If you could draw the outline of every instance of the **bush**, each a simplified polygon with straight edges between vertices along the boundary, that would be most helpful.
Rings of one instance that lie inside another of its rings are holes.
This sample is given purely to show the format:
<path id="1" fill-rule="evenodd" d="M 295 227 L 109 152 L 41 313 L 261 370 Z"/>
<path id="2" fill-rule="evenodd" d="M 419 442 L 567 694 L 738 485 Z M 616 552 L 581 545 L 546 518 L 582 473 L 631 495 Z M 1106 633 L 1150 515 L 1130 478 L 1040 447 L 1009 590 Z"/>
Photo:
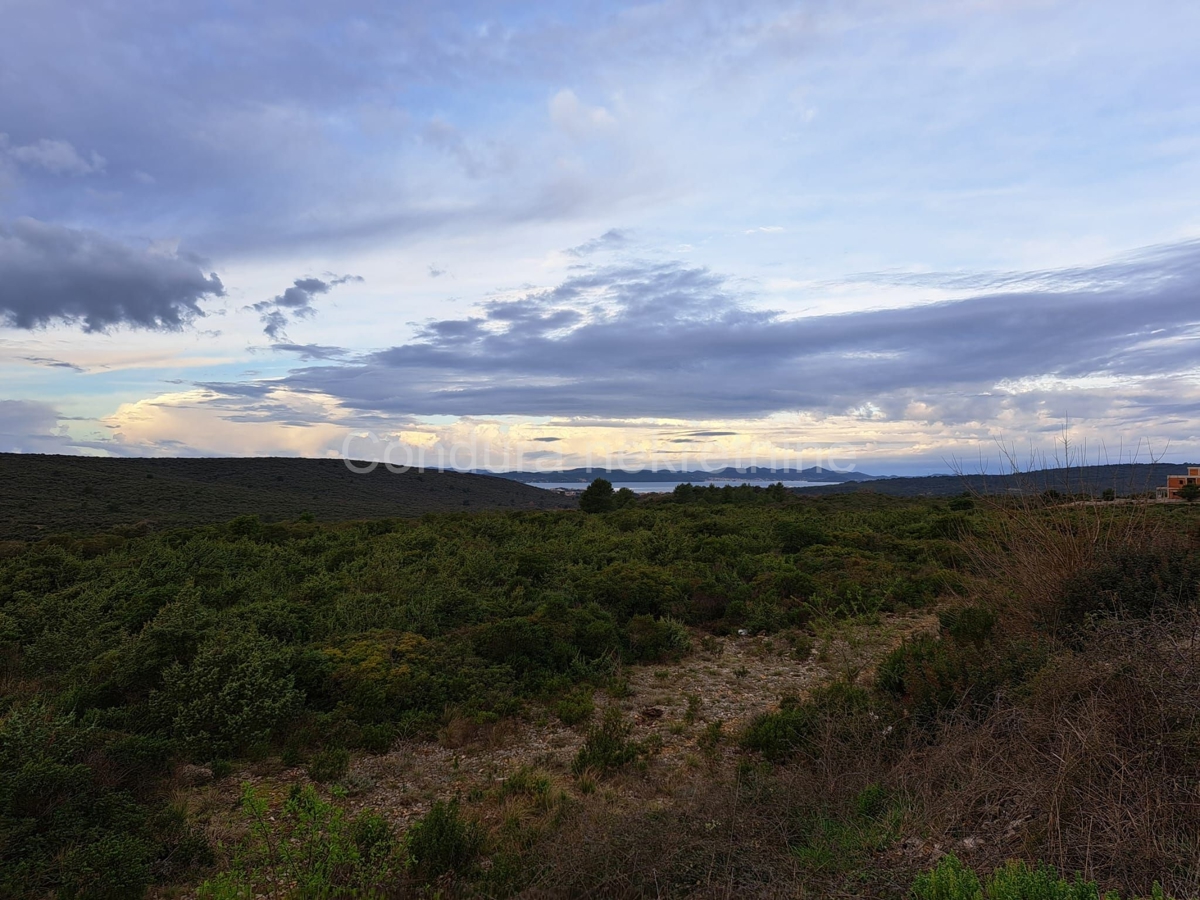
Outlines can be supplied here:
<path id="1" fill-rule="evenodd" d="M 823 737 L 837 740 L 851 731 L 857 731 L 856 722 L 873 712 L 873 704 L 869 694 L 861 688 L 842 681 L 814 689 L 806 701 L 786 700 L 778 711 L 759 714 L 741 735 L 741 743 L 744 748 L 760 753 L 770 761 L 781 761 L 799 753 L 814 757 L 821 755 Z"/>
<path id="2" fill-rule="evenodd" d="M 129 834 L 111 834 L 68 851 L 62 861 L 62 884 L 58 896 L 72 900 L 122 900 L 142 896 L 151 879 L 147 858 L 150 850 L 143 841 Z"/>
<path id="3" fill-rule="evenodd" d="M 293 679 L 288 670 L 289 655 L 280 645 L 252 630 L 221 633 L 205 642 L 188 668 L 176 663 L 165 672 L 163 689 L 152 697 L 152 705 L 185 752 L 193 758 L 206 759 L 237 754 L 267 739 L 274 728 L 296 712 L 304 698 L 293 688 Z"/>
<path id="4" fill-rule="evenodd" d="M 944 713 L 954 712 L 978 717 L 990 707 L 1001 689 L 1019 684 L 1045 660 L 1044 652 L 1021 641 L 1009 640 L 999 644 L 989 641 L 996 621 L 990 611 L 970 607 L 942 614 L 947 627 L 942 636 L 920 635 L 904 641 L 878 665 L 875 684 L 881 692 L 898 700 L 919 727 L 931 727 Z"/>
<path id="5" fill-rule="evenodd" d="M 1090 614 L 1127 614 L 1143 617 L 1160 610 L 1187 608 L 1200 601 L 1200 555 L 1183 548 L 1127 548 L 1114 553 L 1108 558 L 1075 574 L 1065 585 L 1062 605 L 1068 621 L 1082 623 Z"/>
<path id="6" fill-rule="evenodd" d="M 138 896 L 149 882 L 149 863 L 154 851 L 148 840 L 153 834 L 146 807 L 137 805 L 128 792 L 113 789 L 112 778 L 104 778 L 86 763 L 96 759 L 104 738 L 94 729 L 81 727 L 72 716 L 59 716 L 39 701 L 15 707 L 0 722 L 0 896 L 58 896 L 97 899 Z M 106 876 L 110 867 L 116 873 L 111 880 Z"/>
<path id="7" fill-rule="evenodd" d="M 350 758 L 349 753 L 345 748 L 338 747 L 324 749 L 316 753 L 311 760 L 308 767 L 308 773 L 312 780 L 323 783 L 333 782 L 342 779 L 348 771 Z"/>
<path id="8" fill-rule="evenodd" d="M 396 735 L 394 726 L 388 723 L 373 725 L 364 725 L 359 731 L 358 746 L 371 753 L 378 754 L 387 753 L 395 741 Z"/>
<path id="9" fill-rule="evenodd" d="M 1044 865 L 1030 866 L 1022 861 L 1012 861 L 996 871 L 982 884 L 976 874 L 951 853 L 942 858 L 934 869 L 915 878 L 910 894 L 912 900 L 1013 900 L 1121 900 L 1116 893 L 1101 894 L 1096 884 L 1085 880 L 1077 874 L 1073 881 L 1064 880 L 1054 868 Z M 1151 895 L 1154 900 L 1167 900 L 1161 889 L 1156 882 Z"/>
<path id="10" fill-rule="evenodd" d="M 463 877 L 469 875 L 480 851 L 482 842 L 478 827 L 461 815 L 457 801 L 446 802 L 436 801 L 426 815 L 414 823 L 407 832 L 404 843 L 408 858 L 408 868 L 423 882 L 428 884 L 451 872 Z"/>
<path id="11" fill-rule="evenodd" d="M 797 553 L 809 547 L 827 543 L 828 539 L 824 531 L 814 523 L 803 521 L 789 521 L 779 523 L 775 529 L 775 535 L 781 550 L 785 553 Z"/>
<path id="12" fill-rule="evenodd" d="M 691 640 L 688 631 L 682 624 L 668 617 L 656 619 L 648 615 L 637 615 L 632 618 L 627 627 L 627 634 L 632 658 L 637 661 L 652 662 L 678 659 L 691 650 Z"/>
<path id="13" fill-rule="evenodd" d="M 611 706 L 605 710 L 601 722 L 590 728 L 572 764 L 572 772 L 577 775 L 590 771 L 600 773 L 619 768 L 635 760 L 639 756 L 640 748 L 629 739 L 632 732 L 632 726 L 624 720 L 619 707 Z"/>
<path id="14" fill-rule="evenodd" d="M 954 854 L 946 854 L 932 871 L 918 876 L 913 883 L 910 896 L 914 900 L 984 900 L 981 885 L 976 874 L 960 862 Z"/>
<path id="15" fill-rule="evenodd" d="M 293 785 L 280 811 L 273 813 L 267 801 L 247 784 L 243 789 L 242 808 L 250 823 L 249 837 L 234 857 L 234 868 L 202 884 L 196 893 L 203 900 L 248 900 L 256 896 L 276 895 L 279 883 L 293 886 L 287 895 L 299 898 L 377 896 L 377 890 L 393 876 L 395 843 L 389 825 L 377 815 L 365 812 L 349 823 L 339 808 L 321 798 L 313 787 Z"/>
<path id="16" fill-rule="evenodd" d="M 590 720 L 594 713 L 595 707 L 592 688 L 588 687 L 583 687 L 560 699 L 554 706 L 554 712 L 565 725 L 572 726 Z"/>

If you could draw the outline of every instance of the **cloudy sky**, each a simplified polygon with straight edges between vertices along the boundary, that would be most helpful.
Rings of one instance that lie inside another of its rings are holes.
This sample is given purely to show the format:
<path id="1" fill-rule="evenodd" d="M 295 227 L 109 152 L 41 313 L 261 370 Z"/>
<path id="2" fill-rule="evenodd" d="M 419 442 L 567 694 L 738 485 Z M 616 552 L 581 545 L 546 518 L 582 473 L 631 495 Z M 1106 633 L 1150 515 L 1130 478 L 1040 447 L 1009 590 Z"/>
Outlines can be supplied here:
<path id="1" fill-rule="evenodd" d="M 871 472 L 932 472 L 995 455 L 997 444 L 1050 448 L 1065 423 L 1091 456 L 1200 459 L 1200 5 L 1169 0 L 905 0 L 578 2 L 215 3 L 0 1 L 0 450 L 128 455 L 380 455 L 492 468 L 583 464 L 843 463 Z"/>

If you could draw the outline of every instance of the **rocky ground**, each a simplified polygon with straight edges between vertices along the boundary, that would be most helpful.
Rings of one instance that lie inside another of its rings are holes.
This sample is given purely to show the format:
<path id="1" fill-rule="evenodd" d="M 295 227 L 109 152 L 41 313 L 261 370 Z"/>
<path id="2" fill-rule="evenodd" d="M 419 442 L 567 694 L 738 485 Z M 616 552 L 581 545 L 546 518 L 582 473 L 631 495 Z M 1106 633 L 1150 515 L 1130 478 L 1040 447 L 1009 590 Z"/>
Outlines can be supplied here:
<path id="1" fill-rule="evenodd" d="M 694 635 L 693 652 L 678 662 L 656 666 L 630 666 L 621 673 L 629 688 L 616 698 L 603 691 L 595 692 L 596 720 L 609 705 L 618 705 L 633 728 L 632 739 L 657 748 L 648 760 L 647 773 L 669 793 L 668 785 L 692 778 L 715 761 L 712 743 L 704 744 L 719 722 L 722 736 L 734 737 L 754 716 L 777 707 L 782 697 L 803 695 L 815 685 L 841 676 L 870 680 L 875 662 L 907 636 L 936 628 L 936 616 L 925 614 L 828 625 L 813 636 Z M 339 792 L 348 814 L 366 807 L 378 811 L 400 830 L 425 813 L 437 799 L 460 798 L 468 804 L 484 797 L 521 766 L 536 767 L 551 776 L 568 794 L 581 792 L 579 780 L 570 778 L 570 765 L 586 734 L 587 723 L 567 727 L 549 709 L 534 707 L 521 718 L 481 728 L 464 722 L 448 725 L 438 741 L 399 741 L 385 754 L 356 754 Z M 220 779 L 207 780 L 203 770 L 189 772 L 178 798 L 192 821 L 202 823 L 215 843 L 228 847 L 236 844 L 247 828 L 238 807 L 243 784 L 249 783 L 272 799 L 281 800 L 293 784 L 309 782 L 306 768 L 281 768 L 278 762 L 266 761 L 237 770 Z"/>

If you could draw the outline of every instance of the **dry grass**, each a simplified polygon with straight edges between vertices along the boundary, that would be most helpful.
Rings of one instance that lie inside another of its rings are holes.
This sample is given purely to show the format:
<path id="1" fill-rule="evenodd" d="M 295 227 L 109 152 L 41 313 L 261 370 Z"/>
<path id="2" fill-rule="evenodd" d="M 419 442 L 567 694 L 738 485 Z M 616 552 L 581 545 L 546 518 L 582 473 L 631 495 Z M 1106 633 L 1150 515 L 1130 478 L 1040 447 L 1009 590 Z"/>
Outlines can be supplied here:
<path id="1" fill-rule="evenodd" d="M 920 804 L 934 833 L 968 832 L 979 839 L 973 862 L 985 868 L 1011 858 L 1040 859 L 1127 893 L 1147 894 L 1156 878 L 1175 896 L 1196 896 L 1200 889 L 1200 780 L 1197 776 L 1200 758 L 1200 615 L 1188 612 L 1167 620 L 1110 622 L 1101 628 L 1080 652 L 1061 651 L 1029 686 L 1027 698 L 1000 702 L 983 723 L 951 722 L 933 744 L 907 754 L 896 767 L 895 780 Z"/>

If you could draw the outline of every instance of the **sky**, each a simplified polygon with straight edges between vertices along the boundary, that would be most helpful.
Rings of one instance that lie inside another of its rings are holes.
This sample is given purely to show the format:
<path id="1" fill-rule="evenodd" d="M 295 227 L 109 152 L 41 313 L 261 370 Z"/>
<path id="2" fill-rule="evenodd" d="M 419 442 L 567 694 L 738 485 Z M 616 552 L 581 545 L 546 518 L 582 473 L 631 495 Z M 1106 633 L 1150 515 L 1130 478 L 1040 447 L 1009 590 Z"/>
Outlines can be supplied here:
<path id="1" fill-rule="evenodd" d="M 268 455 L 339 456 L 461 468 L 544 470 L 579 465 L 692 468 L 722 465 L 833 466 L 886 475 L 994 467 L 1002 452 L 1051 459 L 1065 434 L 1089 461 L 1200 460 L 1200 4 L 1173 1 L 911 0 L 576 2 L 231 2 L 0 0 L 0 451 L 132 456 Z"/>

